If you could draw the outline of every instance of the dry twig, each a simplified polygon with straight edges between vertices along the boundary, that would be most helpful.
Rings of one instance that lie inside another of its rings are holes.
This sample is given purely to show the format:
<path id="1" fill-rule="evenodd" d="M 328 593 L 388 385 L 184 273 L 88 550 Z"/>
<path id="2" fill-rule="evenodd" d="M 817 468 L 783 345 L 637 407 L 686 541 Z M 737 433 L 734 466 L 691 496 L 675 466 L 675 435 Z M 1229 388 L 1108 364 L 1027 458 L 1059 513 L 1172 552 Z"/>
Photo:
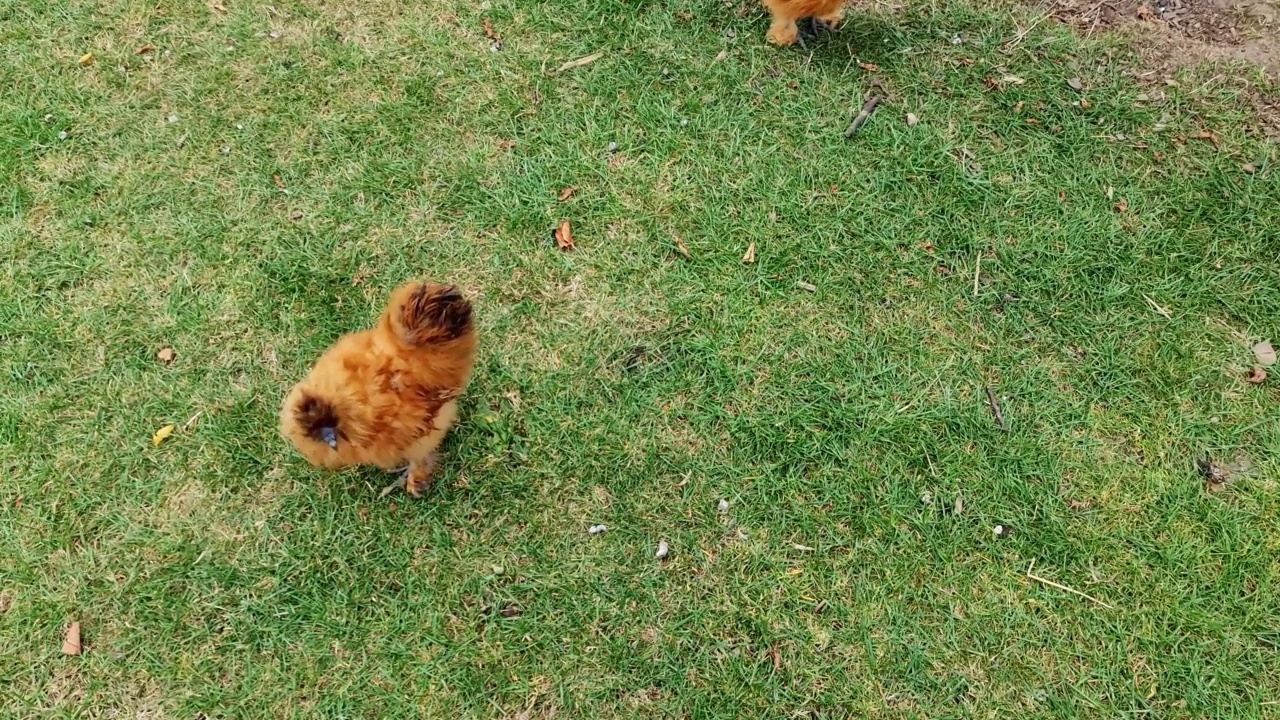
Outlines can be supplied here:
<path id="1" fill-rule="evenodd" d="M 990 407 L 997 422 L 1003 432 L 1008 433 L 1010 428 L 1003 415 L 994 391 L 990 386 L 985 388 Z"/>
<path id="2" fill-rule="evenodd" d="M 859 113 L 855 117 L 852 122 L 844 132 L 845 138 L 851 138 L 862 128 L 883 98 L 881 96 L 873 94 L 867 99 Z"/>
<path id="3" fill-rule="evenodd" d="M 1033 560 L 1026 573 L 1026 577 L 1030 579 L 1051 587 L 1073 594 L 1086 599 L 1096 604 L 1108 609 L 1114 609 L 1112 606 L 1094 597 L 1082 592 L 1053 581 L 1047 579 L 1032 573 L 1035 565 L 1035 560 Z"/>

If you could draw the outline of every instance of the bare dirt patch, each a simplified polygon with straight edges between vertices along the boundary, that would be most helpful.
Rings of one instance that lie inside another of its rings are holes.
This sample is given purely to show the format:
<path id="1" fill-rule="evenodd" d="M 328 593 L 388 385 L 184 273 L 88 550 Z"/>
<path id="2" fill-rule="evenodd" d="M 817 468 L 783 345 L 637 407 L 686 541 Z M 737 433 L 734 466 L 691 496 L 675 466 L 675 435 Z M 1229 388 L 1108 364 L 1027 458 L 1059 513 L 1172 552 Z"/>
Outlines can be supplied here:
<path id="1" fill-rule="evenodd" d="M 1245 62 L 1261 66 L 1273 81 L 1280 81 L 1280 8 L 1275 0 L 1053 0 L 1044 8 L 1060 21 L 1090 34 L 1101 30 L 1114 29 L 1134 33 L 1135 40 L 1150 42 L 1155 55 L 1171 65 L 1189 64 L 1204 60 Z"/>

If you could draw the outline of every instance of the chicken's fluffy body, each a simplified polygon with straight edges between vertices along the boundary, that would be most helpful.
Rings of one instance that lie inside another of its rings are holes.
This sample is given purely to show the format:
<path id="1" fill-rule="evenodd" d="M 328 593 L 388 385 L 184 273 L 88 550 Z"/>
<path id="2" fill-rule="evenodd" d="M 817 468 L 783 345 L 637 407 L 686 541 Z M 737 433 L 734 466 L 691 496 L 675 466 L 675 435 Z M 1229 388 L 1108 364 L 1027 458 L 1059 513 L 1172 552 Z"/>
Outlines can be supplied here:
<path id="1" fill-rule="evenodd" d="M 797 21 L 806 18 L 813 18 L 833 28 L 838 25 L 842 18 L 845 0 L 762 0 L 763 4 L 772 16 L 772 22 L 766 37 L 770 42 L 780 45 L 791 45 L 796 43 L 800 37 Z"/>
<path id="2" fill-rule="evenodd" d="M 411 283 L 396 289 L 376 327 L 344 336 L 323 354 L 307 377 L 290 390 L 280 414 L 281 432 L 311 464 L 331 469 L 357 465 L 371 465 L 390 470 L 409 464 L 403 487 L 417 496 L 430 484 L 436 451 L 458 415 L 456 401 L 469 381 L 477 348 L 470 304 L 454 286 Z"/>

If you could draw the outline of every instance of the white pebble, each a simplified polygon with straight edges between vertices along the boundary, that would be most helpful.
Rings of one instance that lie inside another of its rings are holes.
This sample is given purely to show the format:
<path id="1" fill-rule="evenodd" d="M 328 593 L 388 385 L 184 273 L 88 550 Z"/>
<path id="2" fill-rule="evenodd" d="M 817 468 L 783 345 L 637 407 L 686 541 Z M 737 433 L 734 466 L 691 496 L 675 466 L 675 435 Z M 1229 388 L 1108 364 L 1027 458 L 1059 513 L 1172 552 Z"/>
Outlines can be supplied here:
<path id="1" fill-rule="evenodd" d="M 717 511 L 722 514 L 728 513 L 729 509 L 729 502 L 725 499 L 721 499 L 717 505 Z"/>
<path id="2" fill-rule="evenodd" d="M 603 524 L 597 524 L 599 525 L 594 525 L 588 528 L 588 533 L 594 536 L 602 533 L 607 530 L 607 526 Z"/>
<path id="3" fill-rule="evenodd" d="M 167 121 L 170 123 L 177 123 L 180 119 L 177 114 L 172 114 L 168 116 Z"/>
<path id="4" fill-rule="evenodd" d="M 280 36 L 280 32 L 274 30 L 269 33 L 269 37 L 274 40 L 274 39 L 278 39 Z"/>
<path id="5" fill-rule="evenodd" d="M 67 132 L 65 131 L 60 131 L 58 134 L 58 138 L 61 140 L 66 140 L 69 136 Z"/>
<path id="6" fill-rule="evenodd" d="M 683 127 L 688 125 L 688 120 L 686 119 L 682 119 L 679 124 Z"/>
<path id="7" fill-rule="evenodd" d="M 668 545 L 664 540 L 659 542 L 655 555 L 656 559 L 661 561 L 666 559 L 669 553 L 669 549 Z"/>
<path id="8" fill-rule="evenodd" d="M 610 142 L 608 145 L 608 152 L 612 153 L 616 153 L 619 149 L 619 145 L 615 142 Z"/>
<path id="9" fill-rule="evenodd" d="M 229 154 L 231 150 L 232 149 L 228 146 L 222 146 L 219 151 L 223 154 Z"/>
<path id="10" fill-rule="evenodd" d="M 931 505 L 933 497 L 930 491 L 926 491 L 921 494 L 920 499 L 921 503 L 925 505 Z"/>
<path id="11" fill-rule="evenodd" d="M 46 114 L 43 119 L 46 123 L 53 122 L 55 118 L 55 116 L 51 114 Z"/>
<path id="12" fill-rule="evenodd" d="M 242 130 L 244 129 L 244 125 L 240 123 L 236 123 L 236 129 L 238 130 Z"/>

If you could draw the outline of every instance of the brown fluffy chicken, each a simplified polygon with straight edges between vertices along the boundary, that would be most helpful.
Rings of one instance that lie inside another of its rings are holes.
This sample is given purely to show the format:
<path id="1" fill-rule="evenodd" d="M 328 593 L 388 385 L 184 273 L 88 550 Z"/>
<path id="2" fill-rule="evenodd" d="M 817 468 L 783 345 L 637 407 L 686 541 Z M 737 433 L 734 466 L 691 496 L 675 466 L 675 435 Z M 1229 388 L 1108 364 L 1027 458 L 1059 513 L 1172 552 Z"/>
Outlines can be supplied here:
<path id="1" fill-rule="evenodd" d="M 310 463 L 327 469 L 369 464 L 391 471 L 409 463 L 404 475 L 393 487 L 402 485 L 411 495 L 418 496 L 430 485 L 437 449 L 457 416 L 456 400 L 469 382 L 477 346 L 470 305 L 455 286 L 411 283 L 396 289 L 376 327 L 342 337 L 321 357 L 308 376 L 289 392 L 280 414 L 281 431 Z"/>
<path id="2" fill-rule="evenodd" d="M 835 28 L 842 19 L 844 0 L 762 0 L 763 4 L 772 16 L 772 23 L 766 35 L 769 42 L 785 46 L 795 44 L 800 38 L 797 21 L 804 18 L 810 18 L 831 28 Z"/>

